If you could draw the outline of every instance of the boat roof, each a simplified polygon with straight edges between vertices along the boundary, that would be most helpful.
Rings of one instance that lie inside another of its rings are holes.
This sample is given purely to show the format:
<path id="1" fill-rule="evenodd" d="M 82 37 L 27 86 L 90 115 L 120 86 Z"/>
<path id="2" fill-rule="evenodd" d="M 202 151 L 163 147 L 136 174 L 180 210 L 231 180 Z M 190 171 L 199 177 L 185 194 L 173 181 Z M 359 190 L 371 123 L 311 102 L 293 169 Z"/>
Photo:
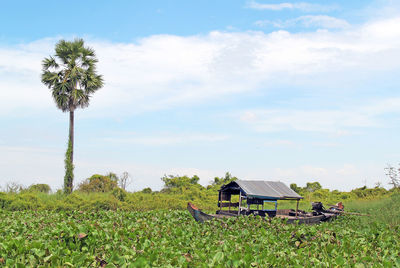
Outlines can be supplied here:
<path id="1" fill-rule="evenodd" d="M 224 192 L 229 192 L 233 194 L 238 194 L 239 190 L 249 198 L 272 200 L 298 199 L 303 199 L 303 197 L 298 194 L 290 188 L 286 186 L 283 182 L 277 181 L 251 180 L 235 180 L 226 185 L 223 185 L 219 191 Z"/>

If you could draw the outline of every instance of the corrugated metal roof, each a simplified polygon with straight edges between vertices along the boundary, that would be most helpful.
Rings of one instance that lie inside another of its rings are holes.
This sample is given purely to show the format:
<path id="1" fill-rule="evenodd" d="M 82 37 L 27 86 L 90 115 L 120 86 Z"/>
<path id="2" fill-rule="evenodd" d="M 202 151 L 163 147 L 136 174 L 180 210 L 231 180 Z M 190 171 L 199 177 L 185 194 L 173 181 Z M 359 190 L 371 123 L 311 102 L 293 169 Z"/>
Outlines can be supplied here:
<path id="1" fill-rule="evenodd" d="M 258 197 L 284 199 L 289 198 L 298 199 L 302 197 L 283 183 L 279 181 L 272 181 L 250 180 L 237 180 L 233 182 L 238 184 L 243 191 L 245 192 L 248 197 Z"/>

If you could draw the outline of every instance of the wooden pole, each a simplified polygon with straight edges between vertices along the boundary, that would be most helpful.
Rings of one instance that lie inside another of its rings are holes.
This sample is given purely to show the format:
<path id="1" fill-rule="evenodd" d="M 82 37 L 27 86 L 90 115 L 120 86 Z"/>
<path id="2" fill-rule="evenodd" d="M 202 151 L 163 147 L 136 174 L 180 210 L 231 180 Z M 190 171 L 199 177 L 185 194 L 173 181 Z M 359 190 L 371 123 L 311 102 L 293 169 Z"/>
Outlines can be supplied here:
<path id="1" fill-rule="evenodd" d="M 239 204 L 238 215 L 240 215 L 241 209 L 242 200 L 241 191 L 239 194 Z"/>
<path id="2" fill-rule="evenodd" d="M 297 199 L 296 212 L 296 218 L 298 218 L 298 211 L 299 203 L 299 199 Z"/>
<path id="3" fill-rule="evenodd" d="M 231 209 L 231 194 L 229 197 L 229 209 L 228 209 L 230 213 Z"/>
<path id="4" fill-rule="evenodd" d="M 221 212 L 222 208 L 222 193 L 220 190 L 219 195 L 219 209 Z"/>

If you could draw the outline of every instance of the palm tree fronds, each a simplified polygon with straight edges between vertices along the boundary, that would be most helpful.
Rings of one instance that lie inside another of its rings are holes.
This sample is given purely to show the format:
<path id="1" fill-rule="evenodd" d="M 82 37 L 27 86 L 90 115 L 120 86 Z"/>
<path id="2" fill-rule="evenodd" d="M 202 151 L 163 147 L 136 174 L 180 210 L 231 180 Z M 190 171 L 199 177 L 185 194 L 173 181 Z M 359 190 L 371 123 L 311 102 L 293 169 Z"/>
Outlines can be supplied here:
<path id="1" fill-rule="evenodd" d="M 51 68 L 58 68 L 59 66 L 55 59 L 53 58 L 55 57 L 50 56 L 49 58 L 45 58 L 42 62 L 42 67 L 44 71 L 45 71 Z"/>
<path id="2" fill-rule="evenodd" d="M 78 107 L 84 108 L 89 105 L 90 96 L 96 91 L 103 86 L 103 80 L 102 76 L 96 73 L 96 64 L 98 61 L 92 48 L 85 47 L 83 39 L 76 39 L 71 42 L 60 40 L 56 45 L 54 57 L 45 58 L 42 63 L 43 70 L 42 77 L 42 82 L 52 90 L 52 94 L 58 108 L 64 111 L 73 110 Z M 49 69 L 59 69 L 60 67 L 62 70 L 58 72 L 53 72 Z M 61 63 L 60 65 L 57 60 Z"/>

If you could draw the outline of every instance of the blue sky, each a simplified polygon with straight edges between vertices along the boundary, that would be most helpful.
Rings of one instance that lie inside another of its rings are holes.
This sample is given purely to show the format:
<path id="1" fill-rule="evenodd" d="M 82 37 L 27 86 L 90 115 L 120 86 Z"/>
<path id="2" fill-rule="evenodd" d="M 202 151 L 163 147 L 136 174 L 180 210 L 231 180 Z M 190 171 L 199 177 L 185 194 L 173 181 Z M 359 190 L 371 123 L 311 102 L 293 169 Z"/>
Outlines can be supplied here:
<path id="1" fill-rule="evenodd" d="M 48 89 L 40 83 L 41 59 L 54 53 L 54 45 L 60 39 L 82 37 L 96 50 L 99 61 L 99 72 L 104 76 L 105 86 L 93 96 L 89 108 L 76 112 L 76 133 L 75 164 L 76 184 L 95 173 L 128 171 L 134 178 L 129 190 L 139 190 L 145 187 L 162 188 L 161 178 L 164 174 L 199 175 L 203 184 L 228 171 L 242 179 L 268 179 L 303 185 L 309 181 L 320 181 L 323 186 L 332 189 L 350 190 L 366 183 L 371 187 L 377 182 L 387 183 L 383 168 L 388 164 L 396 165 L 400 159 L 399 125 L 400 105 L 399 81 L 400 73 L 400 4 L 395 1 L 230 1 L 69 1 L 67 5 L 52 1 L 10 1 L 3 3 L 0 12 L 0 139 L 0 185 L 13 181 L 27 185 L 40 182 L 49 183 L 53 189 L 61 188 L 64 171 L 63 163 L 68 131 L 68 115 L 56 109 Z"/>

